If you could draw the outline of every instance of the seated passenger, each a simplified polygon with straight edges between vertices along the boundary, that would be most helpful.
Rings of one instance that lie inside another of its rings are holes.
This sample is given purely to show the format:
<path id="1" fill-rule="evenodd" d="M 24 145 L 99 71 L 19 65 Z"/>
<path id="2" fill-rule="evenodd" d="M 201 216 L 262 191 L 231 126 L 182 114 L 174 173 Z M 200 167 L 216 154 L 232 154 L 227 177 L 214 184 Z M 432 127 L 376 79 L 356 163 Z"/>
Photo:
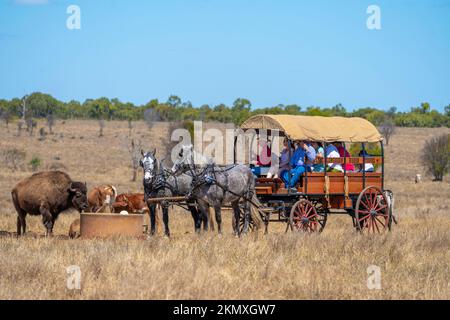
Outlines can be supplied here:
<path id="1" fill-rule="evenodd" d="M 271 151 L 271 160 L 270 162 L 271 164 L 266 177 L 269 178 L 274 178 L 274 179 L 278 178 L 279 164 L 279 158 L 275 152 Z"/>
<path id="2" fill-rule="evenodd" d="M 291 160 L 294 150 L 294 149 L 291 145 L 290 149 L 289 146 L 288 139 L 285 137 L 283 141 L 283 149 L 281 152 L 279 159 L 279 164 L 278 177 L 282 177 L 283 173 L 288 170 L 291 169 L 290 162 L 290 158 Z"/>
<path id="3" fill-rule="evenodd" d="M 337 142 L 335 145 L 337 148 L 340 155 L 340 157 L 344 157 L 348 158 L 351 157 L 350 153 L 345 149 L 342 142 Z M 355 171 L 355 168 L 353 164 L 351 163 L 345 163 L 347 164 L 343 164 L 343 168 L 347 171 L 351 171 L 349 172 Z"/>
<path id="4" fill-rule="evenodd" d="M 362 171 L 369 172 L 374 172 L 374 165 L 371 163 L 365 163 L 364 169 L 362 163 L 360 166 L 359 172 L 364 172 Z M 370 157 L 370 156 L 365 150 L 361 150 L 359 153 L 359 157 Z"/>
<path id="5" fill-rule="evenodd" d="M 289 171 L 284 171 L 282 177 L 286 187 L 296 192 L 295 186 L 297 183 L 301 175 L 307 170 L 311 172 L 312 164 L 316 156 L 316 153 L 313 147 L 304 141 L 298 140 L 296 142 L 296 148 L 290 162 L 292 169 Z M 291 171 L 292 176 L 288 175 Z"/>
<path id="6" fill-rule="evenodd" d="M 335 147 L 333 143 L 330 143 L 326 148 L 326 152 L 327 158 L 340 158 L 340 155 L 337 148 Z M 340 163 L 328 163 L 327 166 L 327 172 L 344 172 Z"/>
<path id="7" fill-rule="evenodd" d="M 257 176 L 264 175 L 265 175 L 270 171 L 269 167 L 271 166 L 272 160 L 272 151 L 270 148 L 270 140 L 265 138 L 261 138 L 257 136 L 256 140 L 258 148 L 261 148 L 261 153 L 256 156 L 256 165 L 252 169 L 253 174 Z"/>
<path id="8" fill-rule="evenodd" d="M 324 154 L 324 150 L 322 144 L 319 142 L 314 142 L 316 141 L 310 143 L 312 145 L 316 152 L 316 158 L 321 159 L 323 162 Z M 313 165 L 313 172 L 324 172 L 324 164 L 322 163 L 318 163 Z"/>

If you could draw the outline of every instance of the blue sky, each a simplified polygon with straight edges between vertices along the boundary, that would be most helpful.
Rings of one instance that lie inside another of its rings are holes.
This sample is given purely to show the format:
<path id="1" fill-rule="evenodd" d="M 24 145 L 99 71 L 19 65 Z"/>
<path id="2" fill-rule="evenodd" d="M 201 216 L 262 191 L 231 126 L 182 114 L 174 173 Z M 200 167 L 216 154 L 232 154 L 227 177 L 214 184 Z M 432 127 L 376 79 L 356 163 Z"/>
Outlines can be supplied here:
<path id="1" fill-rule="evenodd" d="M 326 107 L 341 103 L 350 110 L 361 107 L 376 107 L 386 109 L 394 105 L 400 110 L 408 110 L 424 101 L 430 102 L 433 108 L 442 111 L 450 102 L 450 0 L 371 0 L 319 1 L 261 0 L 175 0 L 157 1 L 91 0 L 87 1 L 27 0 L 0 0 L 0 98 L 8 99 L 35 91 L 47 92 L 62 100 L 94 98 L 104 96 L 141 104 L 155 98 L 165 101 L 169 95 L 175 94 L 197 106 L 203 104 L 231 103 L 238 97 L 246 97 L 257 107 L 295 103 L 305 108 L 311 105 Z M 72 3 L 81 8 L 81 30 L 66 29 L 67 8 Z M 381 30 L 368 30 L 366 9 L 373 3 L 381 8 Z"/>

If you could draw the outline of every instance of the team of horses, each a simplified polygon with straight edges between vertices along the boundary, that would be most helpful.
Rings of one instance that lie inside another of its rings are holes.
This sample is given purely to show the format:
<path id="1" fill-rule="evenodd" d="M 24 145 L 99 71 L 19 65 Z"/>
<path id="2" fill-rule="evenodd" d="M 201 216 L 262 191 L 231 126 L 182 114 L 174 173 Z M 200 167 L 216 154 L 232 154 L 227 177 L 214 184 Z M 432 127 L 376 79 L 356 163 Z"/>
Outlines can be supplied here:
<path id="1" fill-rule="evenodd" d="M 210 222 L 209 209 L 214 209 L 218 232 L 222 234 L 222 225 L 221 208 L 229 205 L 233 210 L 233 230 L 235 235 L 248 232 L 250 219 L 258 225 L 260 203 L 255 194 L 255 177 L 249 168 L 240 164 L 223 167 L 217 166 L 211 159 L 197 165 L 193 145 L 182 147 L 171 169 L 164 168 L 163 163 L 156 158 L 156 150 L 149 152 L 142 152 L 142 158 L 140 164 L 144 172 L 143 184 L 145 200 L 148 205 L 150 214 L 150 235 L 155 234 L 156 210 L 156 203 L 148 200 L 156 198 L 163 200 L 159 202 L 162 209 L 165 235 L 170 236 L 168 208 L 172 202 L 164 200 L 178 197 L 184 200 L 180 205 L 190 211 L 193 218 L 196 233 L 202 229 L 208 230 Z M 242 230 L 238 226 L 242 215 L 244 222 Z"/>

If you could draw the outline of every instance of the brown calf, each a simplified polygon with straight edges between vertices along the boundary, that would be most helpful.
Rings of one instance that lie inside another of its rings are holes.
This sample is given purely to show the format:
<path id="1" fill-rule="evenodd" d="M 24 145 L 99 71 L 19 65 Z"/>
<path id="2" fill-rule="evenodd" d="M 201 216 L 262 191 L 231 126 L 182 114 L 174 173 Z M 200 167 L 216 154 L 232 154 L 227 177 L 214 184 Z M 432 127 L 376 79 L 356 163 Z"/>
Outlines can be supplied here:
<path id="1" fill-rule="evenodd" d="M 87 196 L 88 198 L 88 203 L 90 212 L 103 212 L 108 211 L 109 207 L 116 201 L 117 194 L 117 190 L 114 186 L 110 185 L 102 185 L 94 188 L 90 190 Z"/>

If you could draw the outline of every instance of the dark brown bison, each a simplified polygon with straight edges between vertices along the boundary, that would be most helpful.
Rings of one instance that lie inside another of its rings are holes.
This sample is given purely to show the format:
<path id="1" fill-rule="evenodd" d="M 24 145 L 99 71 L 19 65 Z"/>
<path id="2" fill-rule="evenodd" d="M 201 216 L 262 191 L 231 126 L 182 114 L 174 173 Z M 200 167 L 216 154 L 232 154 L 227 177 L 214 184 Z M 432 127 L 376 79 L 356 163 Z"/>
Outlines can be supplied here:
<path id="1" fill-rule="evenodd" d="M 60 213 L 70 208 L 75 208 L 80 212 L 87 209 L 87 188 L 85 183 L 75 182 L 65 173 L 60 171 L 49 171 L 37 173 L 19 182 L 13 189 L 11 193 L 14 205 L 18 213 L 17 224 L 17 231 L 18 235 L 26 232 L 26 215 L 42 215 L 43 223 L 46 228 L 46 236 L 51 235 L 55 221 Z"/>

